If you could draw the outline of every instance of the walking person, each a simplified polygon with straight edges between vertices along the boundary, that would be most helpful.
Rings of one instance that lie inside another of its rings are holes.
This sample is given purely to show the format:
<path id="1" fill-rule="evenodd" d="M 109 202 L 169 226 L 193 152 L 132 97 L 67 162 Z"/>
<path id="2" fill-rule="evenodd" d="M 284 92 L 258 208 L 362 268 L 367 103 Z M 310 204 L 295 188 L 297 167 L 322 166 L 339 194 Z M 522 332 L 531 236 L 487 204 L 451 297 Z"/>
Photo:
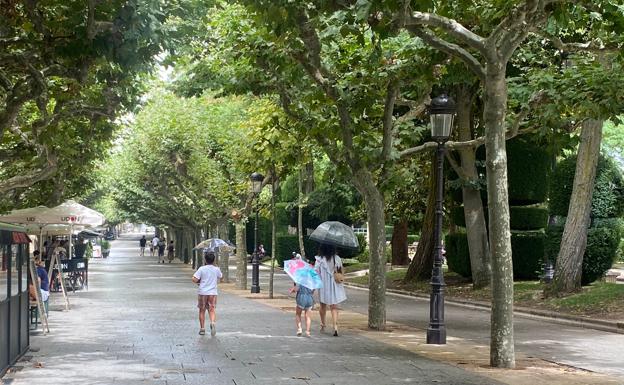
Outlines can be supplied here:
<path id="1" fill-rule="evenodd" d="M 175 257 L 175 253 L 174 242 L 172 239 L 169 244 L 167 250 L 167 255 L 169 263 L 171 263 Z"/>
<path id="2" fill-rule="evenodd" d="M 291 293 L 296 292 L 296 300 L 295 319 L 297 330 L 297 336 L 302 336 L 302 313 L 304 313 L 306 325 L 306 337 L 310 337 L 311 321 L 311 312 L 313 305 L 313 294 L 314 290 L 308 288 L 302 285 L 295 284 L 289 291 Z"/>
<path id="3" fill-rule="evenodd" d="M 145 235 L 140 239 L 140 256 L 143 257 L 145 256 L 145 249 L 147 242 Z"/>
<path id="4" fill-rule="evenodd" d="M 166 239 L 164 240 L 159 240 L 157 247 L 158 249 L 158 263 L 161 263 L 161 261 L 164 265 L 165 261 L 164 259 L 165 245 Z"/>
<path id="5" fill-rule="evenodd" d="M 223 277 L 221 270 L 214 265 L 215 259 L 215 254 L 211 252 L 204 253 L 205 265 L 200 267 L 193 275 L 192 280 L 194 283 L 199 285 L 198 292 L 198 303 L 200 328 L 199 335 L 205 335 L 205 314 L 207 309 L 209 315 L 211 336 L 216 336 L 216 310 L 218 291 L 218 283 Z"/>
<path id="6" fill-rule="evenodd" d="M 154 236 L 154 237 L 151 242 L 150 252 L 152 257 L 156 255 L 158 248 L 159 240 L 158 236 Z"/>
<path id="7" fill-rule="evenodd" d="M 335 276 L 335 272 L 342 273 L 342 260 L 336 253 L 336 249 L 333 245 L 321 244 L 319 248 L 319 254 L 315 258 L 315 267 L 323 283 L 323 287 L 319 291 L 319 301 L 320 303 L 319 312 L 321 323 L 321 331 L 324 331 L 326 326 L 326 317 L 327 307 L 330 308 L 333 330 L 333 336 L 338 336 L 338 304 L 347 299 L 345 289 L 342 282 L 338 282 Z"/>

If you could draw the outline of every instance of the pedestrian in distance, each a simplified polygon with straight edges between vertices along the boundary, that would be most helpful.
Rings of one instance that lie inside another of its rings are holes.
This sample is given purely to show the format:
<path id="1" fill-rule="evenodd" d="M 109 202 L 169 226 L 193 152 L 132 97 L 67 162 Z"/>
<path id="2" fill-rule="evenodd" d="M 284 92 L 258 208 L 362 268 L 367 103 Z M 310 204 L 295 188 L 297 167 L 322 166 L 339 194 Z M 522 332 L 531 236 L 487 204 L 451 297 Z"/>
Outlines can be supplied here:
<path id="1" fill-rule="evenodd" d="M 297 330 L 297 336 L 302 336 L 302 313 L 304 313 L 306 326 L 306 331 L 305 333 L 306 337 L 310 337 L 311 321 L 311 311 L 314 303 L 313 296 L 314 290 L 308 288 L 302 285 L 295 284 L 289 291 L 292 293 L 296 293 L 296 300 L 295 319 Z"/>
<path id="2" fill-rule="evenodd" d="M 338 304 L 346 300 L 346 292 L 343 283 L 336 280 L 335 273 L 342 273 L 342 260 L 336 253 L 336 249 L 333 245 L 321 244 L 319 248 L 319 255 L 315 256 L 315 267 L 323 283 L 323 287 L 319 291 L 319 301 L 320 303 L 319 312 L 321 323 L 321 331 L 324 331 L 326 326 L 326 317 L 327 307 L 330 308 L 331 315 L 334 332 L 333 335 L 338 337 Z"/>
<path id="3" fill-rule="evenodd" d="M 147 242 L 145 235 L 140 239 L 140 256 L 143 257 L 145 256 L 145 249 Z"/>
<path id="4" fill-rule="evenodd" d="M 158 248 L 158 263 L 165 263 L 164 259 L 165 247 L 166 243 L 166 239 L 164 240 L 159 240 L 157 248 Z"/>
<path id="5" fill-rule="evenodd" d="M 167 255 L 169 263 L 171 263 L 175 257 L 174 241 L 172 240 L 171 240 L 168 246 L 167 251 L 168 252 Z"/>
<path id="6" fill-rule="evenodd" d="M 156 236 L 155 235 L 151 242 L 150 252 L 152 257 L 156 255 L 158 248 L 159 240 L 160 239 Z"/>
<path id="7" fill-rule="evenodd" d="M 221 271 L 218 267 L 214 265 L 215 261 L 215 254 L 212 252 L 206 252 L 204 255 L 205 265 L 201 267 L 193 274 L 192 281 L 199 286 L 198 291 L 198 303 L 200 328 L 199 335 L 205 335 L 205 314 L 207 310 L 209 314 L 211 336 L 216 336 L 216 310 L 218 291 L 218 282 L 222 281 L 223 276 Z"/>

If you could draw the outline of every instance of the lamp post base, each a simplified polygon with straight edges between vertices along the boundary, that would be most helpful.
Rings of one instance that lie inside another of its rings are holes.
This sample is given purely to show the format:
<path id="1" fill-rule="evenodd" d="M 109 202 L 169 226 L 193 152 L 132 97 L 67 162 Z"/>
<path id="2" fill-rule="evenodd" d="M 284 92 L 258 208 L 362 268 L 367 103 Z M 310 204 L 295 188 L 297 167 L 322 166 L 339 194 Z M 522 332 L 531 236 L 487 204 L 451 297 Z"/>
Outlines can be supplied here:
<path id="1" fill-rule="evenodd" d="M 258 256 L 255 252 L 252 259 L 252 279 L 251 292 L 252 294 L 259 293 L 260 293 L 259 276 L 259 260 Z"/>
<path id="2" fill-rule="evenodd" d="M 435 344 L 442 345 L 446 344 L 446 330 L 444 326 L 441 326 L 443 327 L 436 329 L 432 329 L 430 326 L 427 330 L 427 338 L 426 343 L 429 344 Z"/>

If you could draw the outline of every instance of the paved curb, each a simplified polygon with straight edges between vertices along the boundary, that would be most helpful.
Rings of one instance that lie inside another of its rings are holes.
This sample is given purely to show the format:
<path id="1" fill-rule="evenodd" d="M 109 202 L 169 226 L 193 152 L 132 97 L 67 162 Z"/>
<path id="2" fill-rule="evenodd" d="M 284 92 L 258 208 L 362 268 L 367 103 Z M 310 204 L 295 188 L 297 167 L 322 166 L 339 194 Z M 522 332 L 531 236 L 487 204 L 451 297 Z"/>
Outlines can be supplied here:
<path id="1" fill-rule="evenodd" d="M 522 317 L 534 319 L 545 319 L 555 323 L 615 333 L 624 334 L 624 322 L 612 321 L 593 319 L 550 311 L 533 309 L 524 307 L 515 307 L 514 314 Z M 491 307 L 489 303 L 480 301 L 471 301 L 445 298 L 445 303 L 450 305 L 489 311 Z M 429 296 L 420 294 L 416 294 L 408 291 L 393 289 L 386 289 L 387 294 L 391 295 L 412 297 L 424 300 L 429 300 Z M 349 282 L 345 282 L 345 285 L 352 288 L 368 291 L 368 287 L 364 285 Z"/>

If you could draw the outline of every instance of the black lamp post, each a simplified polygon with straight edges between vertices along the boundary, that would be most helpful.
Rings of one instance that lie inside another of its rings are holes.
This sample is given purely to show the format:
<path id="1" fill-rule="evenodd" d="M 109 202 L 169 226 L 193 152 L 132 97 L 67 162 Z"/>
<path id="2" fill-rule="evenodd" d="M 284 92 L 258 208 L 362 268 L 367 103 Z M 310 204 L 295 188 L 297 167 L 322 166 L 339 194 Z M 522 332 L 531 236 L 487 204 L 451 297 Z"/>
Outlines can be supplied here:
<path id="1" fill-rule="evenodd" d="M 444 184 L 443 173 L 445 142 L 449 139 L 453 124 L 456 108 L 454 100 L 445 94 L 432 99 L 429 109 L 432 137 L 438 144 L 436 155 L 436 178 L 437 182 L 436 189 L 436 202 L 435 219 L 433 268 L 431 282 L 430 309 L 430 320 L 427 332 L 427 344 L 446 344 L 446 331 L 444 317 L 444 279 L 442 267 L 443 262 L 442 245 L 443 197 Z"/>
<path id="2" fill-rule="evenodd" d="M 257 244 L 258 222 L 258 208 L 256 203 L 255 217 L 254 226 L 254 249 L 252 255 L 252 278 L 251 293 L 260 293 L 259 274 L 259 256 L 257 252 Z M 250 176 L 252 187 L 252 192 L 256 198 L 260 193 L 262 189 L 262 184 L 264 177 L 261 173 L 253 172 Z"/>

